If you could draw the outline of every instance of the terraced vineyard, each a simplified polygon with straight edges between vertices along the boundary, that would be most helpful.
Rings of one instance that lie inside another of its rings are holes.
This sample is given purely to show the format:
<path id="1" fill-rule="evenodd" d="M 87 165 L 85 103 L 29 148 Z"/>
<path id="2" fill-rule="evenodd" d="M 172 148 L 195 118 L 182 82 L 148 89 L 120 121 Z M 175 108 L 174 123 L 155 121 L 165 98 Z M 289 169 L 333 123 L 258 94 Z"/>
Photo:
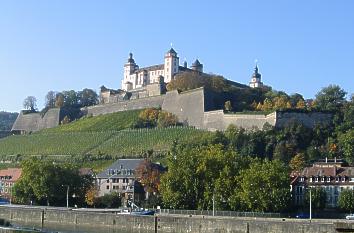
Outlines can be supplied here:
<path id="1" fill-rule="evenodd" d="M 62 125 L 54 128 L 44 130 L 44 132 L 68 132 L 95 131 L 95 132 L 99 131 L 116 130 L 114 131 L 130 128 L 133 123 L 138 119 L 139 113 L 143 110 L 134 110 L 130 111 L 127 111 L 114 113 L 92 117 L 86 117 L 73 122 L 69 124 Z"/>
<path id="2" fill-rule="evenodd" d="M 41 132 L 29 135 L 17 135 L 8 137 L 0 140 L 0 156 L 13 155 L 100 155 L 109 155 L 113 157 L 132 156 L 141 154 L 141 152 L 153 149 L 155 151 L 167 151 L 175 140 L 185 141 L 207 133 L 207 132 L 192 128 L 182 127 L 174 127 L 172 128 L 140 129 L 116 131 L 78 132 Z"/>

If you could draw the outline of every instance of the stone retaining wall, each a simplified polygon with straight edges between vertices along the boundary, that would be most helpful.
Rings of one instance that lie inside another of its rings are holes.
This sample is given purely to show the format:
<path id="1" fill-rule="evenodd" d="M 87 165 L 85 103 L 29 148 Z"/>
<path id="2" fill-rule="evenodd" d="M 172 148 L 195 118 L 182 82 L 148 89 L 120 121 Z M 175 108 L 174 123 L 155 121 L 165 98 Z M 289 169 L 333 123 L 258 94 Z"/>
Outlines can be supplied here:
<path id="1" fill-rule="evenodd" d="M 58 229 L 64 230 L 85 228 L 91 230 L 86 232 L 112 232 L 112 229 L 120 229 L 126 232 L 169 232 L 180 233 L 185 232 L 212 233 L 216 232 L 249 233 L 281 233 L 285 232 L 294 233 L 336 233 L 336 227 L 340 225 L 342 230 L 349 229 L 353 228 L 354 223 L 343 221 L 346 224 L 340 224 L 334 220 L 314 220 L 310 222 L 307 220 L 289 219 L 244 218 L 226 217 L 167 215 L 145 216 L 122 215 L 111 213 L 102 213 L 82 211 L 68 210 L 64 208 L 24 208 L 18 207 L 14 208 L 3 206 L 0 207 L 0 218 L 17 223 L 24 226 L 37 228 Z"/>

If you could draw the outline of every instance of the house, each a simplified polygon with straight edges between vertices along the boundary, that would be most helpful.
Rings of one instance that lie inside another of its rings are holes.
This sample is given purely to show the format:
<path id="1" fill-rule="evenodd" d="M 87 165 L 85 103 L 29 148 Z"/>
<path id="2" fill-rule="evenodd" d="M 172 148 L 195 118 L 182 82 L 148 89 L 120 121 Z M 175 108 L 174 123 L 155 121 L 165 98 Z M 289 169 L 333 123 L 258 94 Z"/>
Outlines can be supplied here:
<path id="1" fill-rule="evenodd" d="M 302 171 L 298 172 L 293 172 L 291 176 L 292 179 L 291 184 L 291 191 L 293 196 L 293 200 L 295 205 L 299 206 L 303 205 L 306 191 L 310 187 L 312 188 L 319 187 L 323 188 L 326 192 L 326 207 L 331 208 L 337 207 L 338 199 L 342 190 L 347 189 L 354 190 L 354 167 L 347 166 L 343 160 L 337 159 L 326 159 L 324 160 L 320 160 L 314 163 L 312 167 L 305 167 Z"/>
<path id="2" fill-rule="evenodd" d="M 0 170 L 0 197 L 4 199 L 10 200 L 12 195 L 12 188 L 17 181 L 20 177 L 22 172 L 22 169 L 18 168 L 6 168 L 8 169 L 4 169 Z"/>
<path id="3" fill-rule="evenodd" d="M 123 200 L 123 204 L 126 205 L 128 200 L 132 200 L 134 202 L 138 202 L 144 199 L 144 190 L 141 184 L 135 174 L 136 169 L 139 165 L 145 159 L 119 159 L 111 165 L 105 170 L 96 176 L 96 180 L 98 187 L 100 196 L 114 192 L 118 192 L 121 196 Z"/>

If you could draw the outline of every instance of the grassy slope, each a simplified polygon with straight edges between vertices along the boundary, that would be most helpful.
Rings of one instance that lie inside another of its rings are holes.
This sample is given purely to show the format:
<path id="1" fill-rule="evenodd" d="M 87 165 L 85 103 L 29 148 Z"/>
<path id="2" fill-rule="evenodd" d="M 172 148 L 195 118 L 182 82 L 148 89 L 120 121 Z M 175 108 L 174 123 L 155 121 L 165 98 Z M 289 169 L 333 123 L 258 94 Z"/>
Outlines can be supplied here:
<path id="1" fill-rule="evenodd" d="M 0 156 L 17 155 L 72 155 L 84 158 L 88 155 L 98 158 L 102 158 L 106 155 L 112 158 L 127 156 L 131 157 L 139 155 L 143 152 L 151 149 L 158 152 L 167 151 L 175 140 L 181 140 L 179 141 L 189 140 L 207 132 L 198 130 L 191 128 L 182 128 L 178 127 L 174 128 L 140 129 L 133 130 L 129 128 L 133 122 L 137 119 L 140 111 L 127 111 L 81 119 L 66 125 L 44 130 L 30 135 L 21 135 L 11 136 L 0 140 Z"/>
<path id="2" fill-rule="evenodd" d="M 120 112 L 93 117 L 85 118 L 80 119 L 69 124 L 63 125 L 53 128 L 44 130 L 44 132 L 70 132 L 95 131 L 120 130 L 129 128 L 138 118 L 138 116 L 141 110 L 135 110 L 129 111 Z"/>

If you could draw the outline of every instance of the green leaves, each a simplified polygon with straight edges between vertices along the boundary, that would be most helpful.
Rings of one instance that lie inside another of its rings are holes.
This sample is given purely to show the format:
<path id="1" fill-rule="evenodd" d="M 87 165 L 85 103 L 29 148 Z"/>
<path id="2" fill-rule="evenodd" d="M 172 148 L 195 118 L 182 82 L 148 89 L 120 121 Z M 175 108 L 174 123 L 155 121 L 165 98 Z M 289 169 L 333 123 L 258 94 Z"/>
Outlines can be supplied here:
<path id="1" fill-rule="evenodd" d="M 352 213 L 354 210 L 354 190 L 347 189 L 343 189 L 345 190 L 342 190 L 339 196 L 338 203 L 338 205 L 341 209 Z"/>
<path id="2" fill-rule="evenodd" d="M 34 159 L 22 161 L 22 173 L 21 177 L 14 187 L 14 194 L 16 202 L 25 204 L 29 204 L 31 200 L 35 203 L 44 205 L 48 204 L 53 205 L 65 205 L 67 187 L 69 186 L 70 196 L 75 193 L 76 199 L 76 204 L 82 204 L 84 201 L 85 194 L 88 188 L 90 188 L 92 184 L 92 180 L 88 177 L 80 176 L 77 168 L 70 165 L 65 165 L 54 163 L 50 161 L 41 161 L 35 158 Z"/>
<path id="3" fill-rule="evenodd" d="M 235 195 L 234 199 L 238 199 L 241 205 L 241 209 L 249 211 L 261 211 L 259 212 L 273 211 L 278 212 L 287 208 L 290 200 L 290 195 L 288 171 L 287 167 L 285 166 L 278 160 L 261 162 L 260 160 L 255 160 L 250 166 L 250 168 L 242 171 L 238 179 L 238 190 L 235 191 L 234 195 Z"/>

